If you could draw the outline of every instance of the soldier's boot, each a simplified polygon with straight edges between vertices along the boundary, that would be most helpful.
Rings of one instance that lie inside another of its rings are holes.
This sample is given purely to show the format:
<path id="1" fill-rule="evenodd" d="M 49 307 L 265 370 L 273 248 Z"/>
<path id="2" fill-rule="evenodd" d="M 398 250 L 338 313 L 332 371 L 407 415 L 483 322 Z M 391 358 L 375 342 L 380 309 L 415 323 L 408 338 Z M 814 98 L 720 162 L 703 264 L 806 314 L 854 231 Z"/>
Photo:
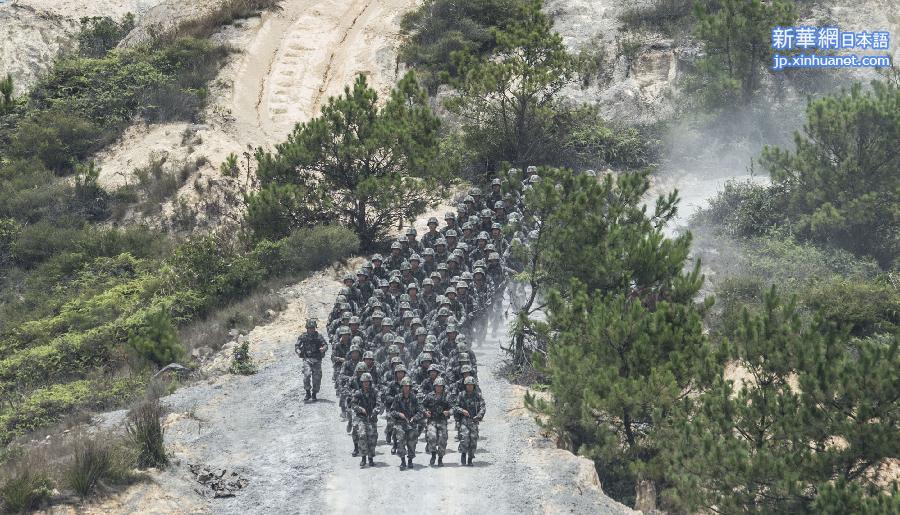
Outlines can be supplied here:
<path id="1" fill-rule="evenodd" d="M 431 466 L 435 465 L 435 464 L 437 457 L 437 453 L 433 452 L 431 454 L 430 464 Z"/>
<path id="2" fill-rule="evenodd" d="M 310 390 L 307 389 L 305 392 L 305 396 L 304 401 L 309 401 L 311 398 L 311 394 Z"/>
<path id="3" fill-rule="evenodd" d="M 407 464 L 405 456 L 401 456 L 401 459 L 400 470 L 404 470 L 407 468 Z"/>
<path id="4" fill-rule="evenodd" d="M 316 401 L 317 399 L 317 392 L 315 391 L 313 391 L 311 395 L 311 399 L 312 401 Z"/>
<path id="5" fill-rule="evenodd" d="M 470 451 L 468 454 L 466 466 L 473 466 L 473 457 L 474 453 Z"/>
<path id="6" fill-rule="evenodd" d="M 357 443 L 355 441 L 354 444 L 354 448 L 352 454 L 353 457 L 355 457 L 359 456 L 359 452 Z"/>
<path id="7" fill-rule="evenodd" d="M 363 456 L 359 465 L 362 469 L 363 468 L 366 466 L 367 461 L 365 456 Z"/>
<path id="8" fill-rule="evenodd" d="M 413 458 L 411 455 L 407 460 L 407 468 L 411 470 L 413 469 Z"/>
<path id="9" fill-rule="evenodd" d="M 467 457 L 466 453 L 461 453 L 460 456 L 460 461 L 461 465 L 466 465 L 466 461 Z"/>
<path id="10" fill-rule="evenodd" d="M 374 461 L 372 456 L 369 456 L 368 459 L 368 464 L 370 467 L 374 467 L 375 466 Z"/>
<path id="11" fill-rule="evenodd" d="M 443 455 L 441 454 L 442 455 L 438 455 L 437 464 L 440 467 L 444 466 L 443 465 Z"/>

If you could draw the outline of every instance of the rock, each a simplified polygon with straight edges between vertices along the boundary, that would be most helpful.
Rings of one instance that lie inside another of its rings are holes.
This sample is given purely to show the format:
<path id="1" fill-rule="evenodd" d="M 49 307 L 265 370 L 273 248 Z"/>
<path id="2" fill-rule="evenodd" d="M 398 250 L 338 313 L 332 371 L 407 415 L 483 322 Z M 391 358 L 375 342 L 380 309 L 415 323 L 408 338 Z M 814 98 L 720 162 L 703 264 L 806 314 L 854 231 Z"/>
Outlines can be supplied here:
<path id="1" fill-rule="evenodd" d="M 228 335 L 233 338 L 238 336 L 240 334 L 238 330 L 236 329 L 231 329 L 228 331 Z"/>
<path id="2" fill-rule="evenodd" d="M 277 313 L 274 310 L 270 309 L 268 310 L 266 310 L 265 314 L 268 319 L 274 319 Z"/>
<path id="3" fill-rule="evenodd" d="M 214 351 L 208 346 L 201 346 L 203 347 L 196 348 L 191 351 L 191 355 L 194 359 L 202 361 L 208 359 L 212 355 Z"/>
<path id="4" fill-rule="evenodd" d="M 241 343 L 249 342 L 249 337 L 246 335 L 239 335 L 237 339 L 238 344 L 243 344 Z"/>
<path id="5" fill-rule="evenodd" d="M 171 374 L 179 376 L 184 376 L 190 373 L 189 369 L 177 363 L 171 363 L 158 371 L 153 377 L 157 377 L 163 374 Z"/>

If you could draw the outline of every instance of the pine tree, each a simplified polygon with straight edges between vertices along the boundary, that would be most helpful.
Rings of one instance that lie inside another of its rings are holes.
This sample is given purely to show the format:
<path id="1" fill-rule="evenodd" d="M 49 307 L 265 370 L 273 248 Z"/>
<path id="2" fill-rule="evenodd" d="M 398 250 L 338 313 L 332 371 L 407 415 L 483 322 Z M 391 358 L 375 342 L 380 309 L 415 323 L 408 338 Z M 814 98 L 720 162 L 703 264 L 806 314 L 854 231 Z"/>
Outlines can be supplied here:
<path id="1" fill-rule="evenodd" d="M 702 42 L 706 56 L 697 63 L 703 79 L 695 85 L 707 103 L 718 106 L 749 101 L 759 88 L 761 72 L 769 63 L 772 53 L 770 41 L 772 28 L 779 25 L 786 26 L 792 25 L 797 16 L 792 3 L 784 0 L 763 1 L 759 0 L 722 0 L 715 2 L 695 3 L 695 15 L 697 19 L 695 33 Z"/>
<path id="2" fill-rule="evenodd" d="M 479 155 L 495 164 L 506 161 L 521 167 L 541 162 L 553 141 L 551 136 L 558 91 L 575 80 L 575 61 L 567 52 L 560 35 L 552 31 L 552 22 L 541 10 L 541 0 L 525 1 L 515 19 L 502 29 L 492 28 L 496 45 L 490 55 L 483 56 L 467 51 L 453 53 L 455 65 L 460 77 L 452 82 L 460 94 L 446 103 L 447 107 L 465 120 L 466 141 Z"/>
<path id="3" fill-rule="evenodd" d="M 397 85 L 384 106 L 379 108 L 377 95 L 362 75 L 338 97 L 330 99 L 319 117 L 297 126 L 286 142 L 278 145 L 275 154 L 262 151 L 257 152 L 258 174 L 262 187 L 293 185 L 303 191 L 270 191 L 266 202 L 289 200 L 297 203 L 280 210 L 269 206 L 265 213 L 289 213 L 280 217 L 293 225 L 275 232 L 286 234 L 296 227 L 293 214 L 302 211 L 316 211 L 323 217 L 341 220 L 359 235 L 363 249 L 371 249 L 400 221 L 412 219 L 437 200 L 441 192 L 439 186 L 446 177 L 446 169 L 438 160 L 438 133 L 440 122 L 430 109 L 425 93 L 417 83 L 411 71 Z"/>
<path id="4" fill-rule="evenodd" d="M 825 323 L 821 317 L 808 324 L 802 320 L 793 301 L 784 304 L 773 288 L 766 296 L 762 312 L 752 317 L 746 310 L 732 348 L 737 370 L 742 370 L 744 379 L 736 383 L 720 374 L 713 387 L 694 400 L 685 399 L 672 419 L 660 461 L 673 487 L 664 494 L 677 509 L 688 511 L 709 510 L 721 513 L 785 513 L 818 512 L 820 492 L 852 508 L 845 512 L 860 512 L 865 505 L 878 506 L 879 502 L 866 499 L 882 494 L 876 482 L 880 467 L 898 455 L 900 443 L 897 438 L 900 421 L 899 336 L 889 343 L 873 340 L 857 341 L 856 347 L 848 347 L 846 334 Z"/>
<path id="5" fill-rule="evenodd" d="M 540 285 L 547 297 L 548 322 L 551 336 L 545 368 L 553 400 L 547 404 L 528 398 L 529 404 L 550 415 L 549 424 L 567 441 L 570 449 L 594 458 L 606 492 L 625 503 L 633 502 L 638 481 L 658 479 L 650 465 L 659 451 L 658 425 L 681 398 L 701 389 L 712 380 L 718 356 L 703 334 L 702 316 L 709 303 L 695 305 L 694 298 L 702 284 L 698 263 L 691 271 L 684 271 L 691 237 L 687 234 L 672 240 L 662 235 L 663 225 L 675 212 L 678 194 L 659 199 L 652 215 L 645 212 L 641 201 L 649 186 L 645 172 L 600 179 L 568 173 L 542 174 L 542 181 L 526 194 L 527 220 L 540 214 L 542 235 L 532 251 L 541 253 Z"/>
<path id="6" fill-rule="evenodd" d="M 807 119 L 803 134 L 795 134 L 795 151 L 784 150 L 777 147 L 763 149 L 761 164 L 771 172 L 775 185 L 786 192 L 785 214 L 799 234 L 822 243 L 829 243 L 857 253 L 872 256 L 888 269 L 900 253 L 900 149 L 897 144 L 900 139 L 900 88 L 889 83 L 872 82 L 872 92 L 865 92 L 856 84 L 849 92 L 812 101 L 807 108 Z"/>

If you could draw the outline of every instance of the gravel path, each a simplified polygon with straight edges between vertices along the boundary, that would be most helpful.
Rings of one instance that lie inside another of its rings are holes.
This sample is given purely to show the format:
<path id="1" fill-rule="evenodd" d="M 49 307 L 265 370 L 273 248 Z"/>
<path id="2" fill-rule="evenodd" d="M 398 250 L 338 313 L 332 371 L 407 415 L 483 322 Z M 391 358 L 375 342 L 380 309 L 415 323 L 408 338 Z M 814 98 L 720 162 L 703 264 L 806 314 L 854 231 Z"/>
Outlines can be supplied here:
<path id="1" fill-rule="evenodd" d="M 542 435 L 522 404 L 522 391 L 494 373 L 501 362 L 499 343 L 507 338 L 504 324 L 499 324 L 497 334 L 475 344 L 482 386 L 488 406 L 474 467 L 459 467 L 452 430 L 444 468 L 428 467 L 422 439 L 418 445 L 419 456 L 414 471 L 399 471 L 399 459 L 389 454 L 389 446 L 379 438 L 375 468 L 360 469 L 356 458 L 351 457 L 352 442 L 340 419 L 328 365 L 324 369 L 323 390 L 317 403 L 303 404 L 300 364 L 291 348 L 307 314 L 323 316 L 340 286 L 335 271 L 320 273 L 282 292 L 289 299 L 289 309 L 268 325 L 259 327 L 250 334 L 252 354 L 261 365 L 258 374 L 245 377 L 226 374 L 180 389 L 163 400 L 172 413 L 167 418 L 166 442 L 174 457 L 173 466 L 112 500 L 117 509 L 133 512 L 290 513 L 360 513 L 389 508 L 398 513 L 422 512 L 422 500 L 441 513 L 624 513 L 630 510 L 604 496 L 590 462 L 558 449 Z M 191 464 L 235 472 L 249 481 L 246 487 L 231 498 L 210 498 L 197 492 L 200 486 L 188 469 Z M 105 424 L 118 425 L 125 413 L 117 412 L 106 415 Z M 384 425 L 383 419 L 378 426 L 382 438 Z"/>

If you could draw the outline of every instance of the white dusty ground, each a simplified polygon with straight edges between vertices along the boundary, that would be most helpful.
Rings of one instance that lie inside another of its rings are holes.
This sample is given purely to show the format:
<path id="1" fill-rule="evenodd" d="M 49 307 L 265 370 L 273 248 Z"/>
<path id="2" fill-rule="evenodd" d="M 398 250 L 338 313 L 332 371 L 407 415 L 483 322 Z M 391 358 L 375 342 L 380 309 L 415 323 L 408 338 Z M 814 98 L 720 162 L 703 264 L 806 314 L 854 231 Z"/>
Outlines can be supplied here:
<path id="1" fill-rule="evenodd" d="M 317 404 L 303 404 L 300 362 L 291 350 L 299 328 L 308 313 L 324 318 L 340 286 L 337 272 L 329 269 L 283 291 L 291 305 L 273 323 L 256 328 L 250 335 L 252 355 L 262 366 L 252 377 L 220 376 L 181 389 L 163 401 L 173 411 L 167 418 L 167 443 L 176 463 L 169 469 L 87 511 L 237 513 L 368 513 L 389 510 L 398 513 L 421 513 L 424 503 L 438 513 L 627 513 L 631 511 L 604 496 L 591 462 L 555 448 L 553 441 L 541 435 L 531 415 L 522 405 L 522 390 L 494 374 L 501 361 L 499 343 L 508 339 L 504 322 L 498 325 L 496 334 L 476 344 L 481 384 L 488 406 L 474 468 L 460 467 L 452 435 L 444 468 L 431 468 L 421 453 L 413 471 L 399 471 L 397 459 L 380 438 L 375 469 L 359 469 L 357 459 L 350 456 L 352 444 L 340 417 L 331 383 L 331 367 L 324 366 L 323 391 Z M 187 465 L 197 463 L 236 472 L 250 481 L 234 498 L 209 499 L 199 495 Z M 116 412 L 105 415 L 104 424 L 117 426 L 125 413 Z M 424 452 L 423 440 L 417 450 Z"/>

